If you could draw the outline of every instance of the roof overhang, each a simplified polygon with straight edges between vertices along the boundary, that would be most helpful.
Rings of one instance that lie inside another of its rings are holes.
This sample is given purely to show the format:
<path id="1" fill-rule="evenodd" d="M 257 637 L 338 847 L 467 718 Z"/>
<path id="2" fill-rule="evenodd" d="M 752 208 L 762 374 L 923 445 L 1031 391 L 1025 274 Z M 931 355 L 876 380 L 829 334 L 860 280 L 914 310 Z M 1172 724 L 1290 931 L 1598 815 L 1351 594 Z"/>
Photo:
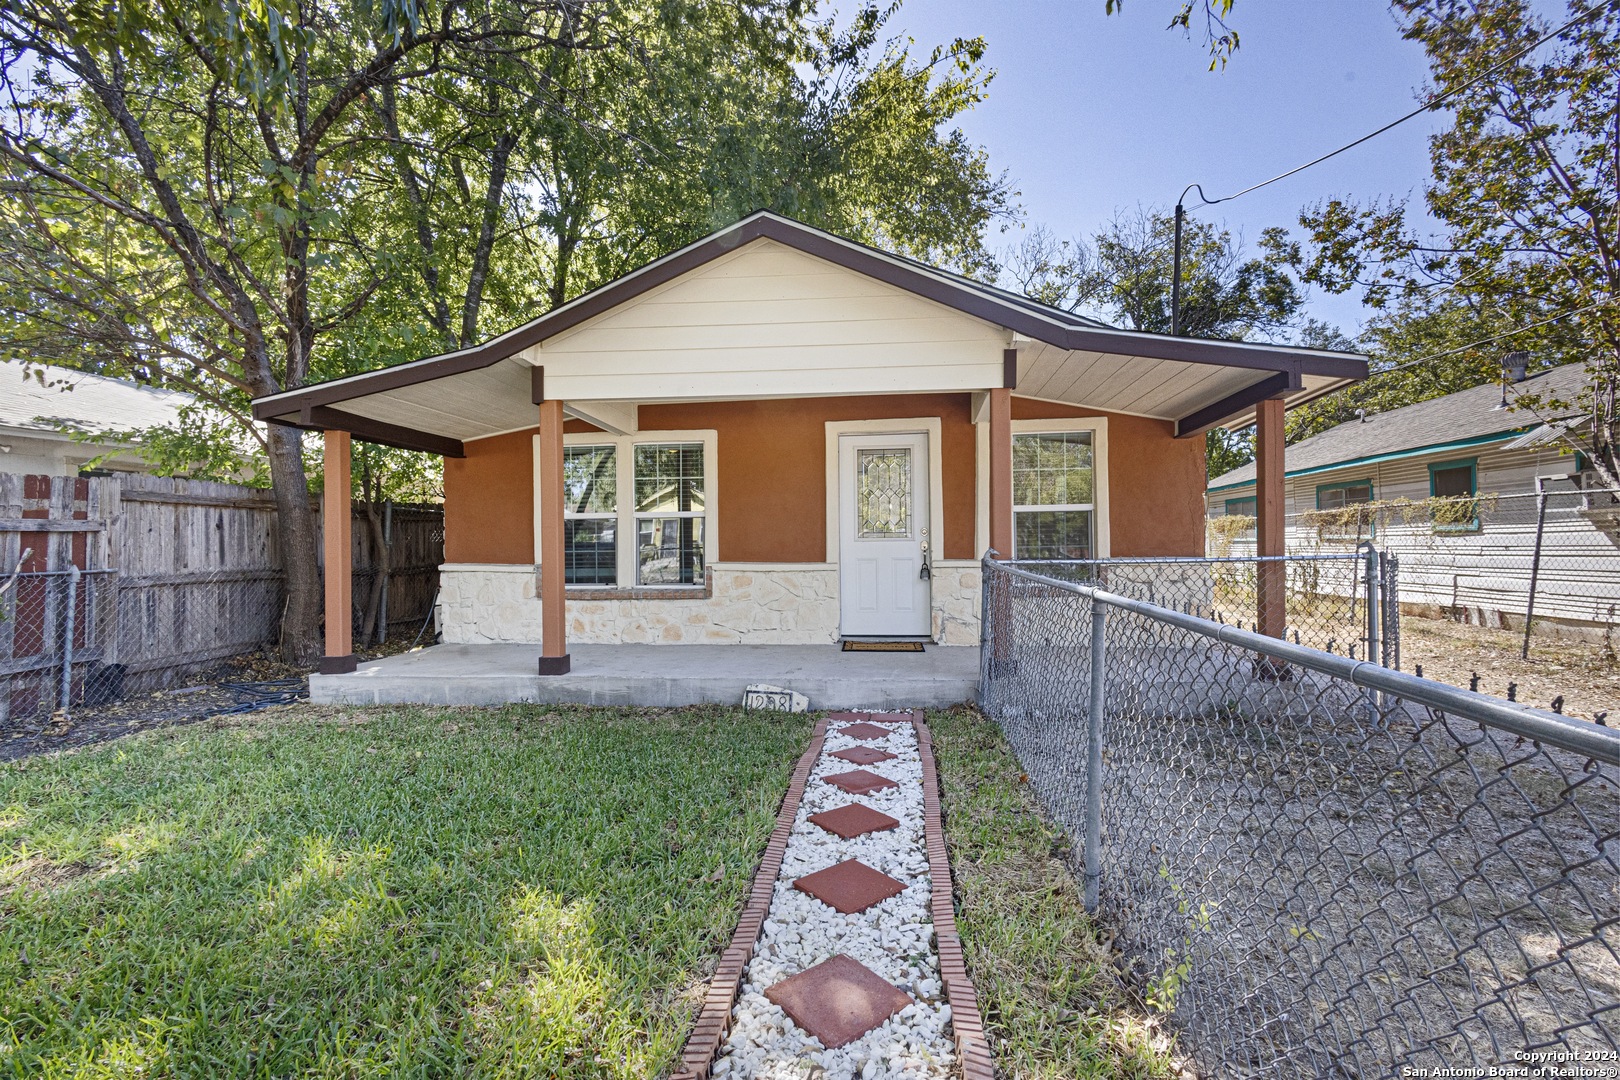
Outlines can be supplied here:
<path id="1" fill-rule="evenodd" d="M 768 240 L 909 293 L 1003 332 L 1000 339 L 1018 359 L 987 358 L 982 370 L 963 369 L 944 381 L 908 388 L 898 370 L 894 384 L 856 392 L 959 391 L 1011 386 L 1021 395 L 1168 420 L 1179 438 L 1197 435 L 1211 428 L 1250 422 L 1259 401 L 1279 397 L 1292 407 L 1367 376 L 1364 356 L 1266 344 L 1182 338 L 1113 329 L 1011 293 L 861 245 L 770 213 L 760 212 L 477 346 L 260 398 L 252 403 L 255 419 L 314 430 L 340 429 L 374 442 L 460 457 L 464 441 L 534 426 L 532 369 L 544 363 L 545 343 L 757 241 Z M 821 396 L 844 392 L 824 378 L 804 387 L 781 381 L 726 395 L 723 385 L 692 383 L 692 399 Z M 680 399 L 667 378 L 656 387 L 640 391 L 632 382 L 592 391 L 592 400 L 649 401 Z"/>

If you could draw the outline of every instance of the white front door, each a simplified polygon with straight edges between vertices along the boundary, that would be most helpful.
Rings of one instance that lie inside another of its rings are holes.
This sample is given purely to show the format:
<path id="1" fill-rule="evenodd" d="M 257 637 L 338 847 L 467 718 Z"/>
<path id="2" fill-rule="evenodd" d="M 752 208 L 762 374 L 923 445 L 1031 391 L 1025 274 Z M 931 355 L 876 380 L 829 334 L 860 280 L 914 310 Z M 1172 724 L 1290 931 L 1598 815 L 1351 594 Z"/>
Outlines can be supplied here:
<path id="1" fill-rule="evenodd" d="M 840 518 L 839 549 L 841 632 L 846 637 L 878 636 L 925 637 L 931 634 L 930 582 L 923 573 L 930 548 L 928 494 L 929 490 L 927 434 L 844 435 L 839 438 Z"/>

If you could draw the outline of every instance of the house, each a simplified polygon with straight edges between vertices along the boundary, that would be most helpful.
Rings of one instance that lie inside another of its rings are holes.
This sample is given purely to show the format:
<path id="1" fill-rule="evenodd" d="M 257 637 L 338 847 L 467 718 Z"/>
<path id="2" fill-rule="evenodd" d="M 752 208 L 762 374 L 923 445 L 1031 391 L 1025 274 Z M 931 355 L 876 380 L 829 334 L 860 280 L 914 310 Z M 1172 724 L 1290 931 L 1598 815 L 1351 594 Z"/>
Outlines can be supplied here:
<path id="1" fill-rule="evenodd" d="M 1286 448 L 1285 480 L 1286 549 L 1291 554 L 1346 551 L 1369 541 L 1400 558 L 1402 610 L 1522 628 L 1525 617 L 1596 627 L 1620 625 L 1620 555 L 1609 496 L 1596 492 L 1595 476 L 1559 435 L 1572 409 L 1548 417 L 1511 404 L 1518 398 L 1574 403 L 1591 381 L 1585 365 L 1576 363 L 1526 375 L 1522 367 L 1496 382 L 1346 422 Z M 1216 555 L 1251 553 L 1256 502 L 1256 468 L 1250 463 L 1210 480 L 1205 500 Z"/>
<path id="2" fill-rule="evenodd" d="M 540 673 L 568 673 L 571 646 L 659 643 L 827 646 L 846 638 L 909 639 L 969 647 L 978 643 L 980 557 L 988 550 L 1023 559 L 1203 553 L 1203 432 L 1260 414 L 1279 445 L 1282 408 L 1318 397 L 1365 375 L 1364 357 L 1259 344 L 1181 339 L 1123 331 L 761 211 L 477 347 L 259 398 L 255 418 L 325 432 L 327 471 L 347 470 L 350 437 L 444 454 L 446 519 L 440 627 L 447 644 L 540 643 Z M 353 670 L 345 619 L 330 619 L 325 672 Z M 348 484 L 326 484 L 327 498 L 347 499 Z M 331 567 L 347 556 L 342 544 L 326 555 Z"/>
<path id="3" fill-rule="evenodd" d="M 0 359 L 0 472 L 19 474 L 75 475 L 89 462 L 96 461 L 99 468 L 114 472 L 145 472 L 148 466 L 124 432 L 176 423 L 180 409 L 194 400 L 184 393 L 140 385 L 72 369 Z"/>

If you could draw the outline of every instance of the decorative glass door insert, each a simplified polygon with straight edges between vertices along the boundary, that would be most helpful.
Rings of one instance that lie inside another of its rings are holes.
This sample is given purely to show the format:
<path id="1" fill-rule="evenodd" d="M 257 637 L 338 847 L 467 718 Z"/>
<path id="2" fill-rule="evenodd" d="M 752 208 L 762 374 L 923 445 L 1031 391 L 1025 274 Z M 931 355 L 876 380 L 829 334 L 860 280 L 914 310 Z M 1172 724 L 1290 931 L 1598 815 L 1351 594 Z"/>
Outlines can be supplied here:
<path id="1" fill-rule="evenodd" d="M 907 448 L 859 449 L 856 466 L 858 534 L 860 539 L 886 539 L 905 538 L 910 535 L 912 468 L 911 451 Z"/>

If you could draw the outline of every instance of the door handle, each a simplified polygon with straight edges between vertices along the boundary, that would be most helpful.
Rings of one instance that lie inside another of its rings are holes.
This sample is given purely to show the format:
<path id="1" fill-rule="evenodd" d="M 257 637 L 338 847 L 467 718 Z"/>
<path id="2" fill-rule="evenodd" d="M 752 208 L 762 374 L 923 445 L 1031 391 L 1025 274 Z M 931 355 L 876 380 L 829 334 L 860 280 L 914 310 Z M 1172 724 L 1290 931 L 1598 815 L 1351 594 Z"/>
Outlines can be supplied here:
<path id="1" fill-rule="evenodd" d="M 926 540 L 921 543 L 922 562 L 919 574 L 921 580 L 931 580 L 931 563 L 929 553 L 929 547 Z"/>

